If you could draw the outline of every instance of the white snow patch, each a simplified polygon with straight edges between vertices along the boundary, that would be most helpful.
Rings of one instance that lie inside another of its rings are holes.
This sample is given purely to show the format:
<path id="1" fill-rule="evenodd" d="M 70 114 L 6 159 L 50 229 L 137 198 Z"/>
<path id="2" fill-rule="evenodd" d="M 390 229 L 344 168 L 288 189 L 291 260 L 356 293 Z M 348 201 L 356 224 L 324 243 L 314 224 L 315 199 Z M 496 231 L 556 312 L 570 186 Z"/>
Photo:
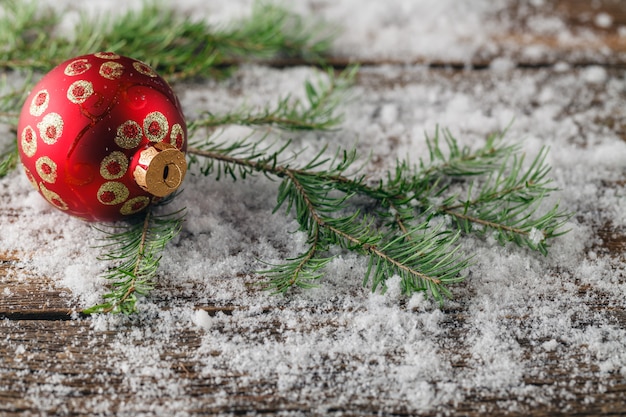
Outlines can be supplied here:
<path id="1" fill-rule="evenodd" d="M 500 74 L 506 73 L 510 71 L 516 67 L 516 62 L 510 58 L 504 57 L 499 57 L 493 60 L 492 60 L 489 67 L 493 71 L 497 73 L 502 73 Z"/>
<path id="2" fill-rule="evenodd" d="M 606 13 L 600 13 L 595 16 L 594 21 L 594 22 L 598 27 L 603 28 L 609 28 L 613 23 L 613 18 L 610 14 Z"/>
<path id="3" fill-rule="evenodd" d="M 535 245 L 537 245 L 544 241 L 544 234 L 541 230 L 534 228 L 533 227 L 529 233 L 529 238 L 531 242 Z"/>
<path id="4" fill-rule="evenodd" d="M 558 341 L 554 339 L 550 339 L 552 340 L 547 341 L 542 344 L 543 349 L 547 351 L 553 351 L 557 348 L 558 344 Z"/>
<path id="5" fill-rule="evenodd" d="M 198 309 L 194 313 L 192 319 L 193 323 L 197 326 L 206 330 L 210 330 L 212 323 L 211 318 L 207 311 Z"/>
<path id="6" fill-rule="evenodd" d="M 583 71 L 583 79 L 587 82 L 593 84 L 602 84 L 606 82 L 607 78 L 607 72 L 605 68 L 600 66 L 590 66 Z"/>

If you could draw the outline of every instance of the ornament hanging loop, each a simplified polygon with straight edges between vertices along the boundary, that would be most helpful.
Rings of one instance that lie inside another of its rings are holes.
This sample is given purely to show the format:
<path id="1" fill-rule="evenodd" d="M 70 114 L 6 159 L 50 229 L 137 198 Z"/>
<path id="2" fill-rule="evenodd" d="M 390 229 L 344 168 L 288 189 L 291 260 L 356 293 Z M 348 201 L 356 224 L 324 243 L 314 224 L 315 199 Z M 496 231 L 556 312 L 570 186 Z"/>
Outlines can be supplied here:
<path id="1" fill-rule="evenodd" d="M 159 142 L 140 152 L 138 162 L 133 172 L 134 179 L 140 187 L 151 194 L 157 197 L 164 197 L 172 193 L 178 189 L 182 182 L 186 174 L 187 166 L 184 153 L 179 150 L 173 145 L 163 142 Z"/>

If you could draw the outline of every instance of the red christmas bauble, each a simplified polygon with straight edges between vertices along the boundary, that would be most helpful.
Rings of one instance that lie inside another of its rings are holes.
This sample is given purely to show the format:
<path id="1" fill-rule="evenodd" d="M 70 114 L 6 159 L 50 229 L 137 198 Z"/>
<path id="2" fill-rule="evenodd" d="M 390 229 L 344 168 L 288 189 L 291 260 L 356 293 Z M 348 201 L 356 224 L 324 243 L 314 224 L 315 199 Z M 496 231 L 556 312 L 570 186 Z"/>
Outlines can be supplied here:
<path id="1" fill-rule="evenodd" d="M 109 52 L 101 52 L 71 59 L 54 68 L 33 88 L 22 109 L 18 126 L 18 144 L 21 161 L 31 183 L 47 201 L 60 210 L 90 221 L 106 221 L 117 220 L 144 210 L 150 203 L 175 191 L 181 183 L 186 173 L 185 158 L 187 131 L 180 103 L 169 85 L 147 65 L 139 61 Z"/>

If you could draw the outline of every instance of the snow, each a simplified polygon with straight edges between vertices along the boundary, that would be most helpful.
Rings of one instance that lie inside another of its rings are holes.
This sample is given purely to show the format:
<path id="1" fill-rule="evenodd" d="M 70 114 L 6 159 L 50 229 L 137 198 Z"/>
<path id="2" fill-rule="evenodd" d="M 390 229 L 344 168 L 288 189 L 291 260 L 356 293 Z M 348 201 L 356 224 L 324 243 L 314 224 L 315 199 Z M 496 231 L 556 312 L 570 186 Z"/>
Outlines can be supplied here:
<path id="1" fill-rule="evenodd" d="M 198 309 L 199 310 L 196 310 L 193 316 L 192 320 L 195 325 L 206 330 L 210 330 L 211 326 L 211 319 L 209 315 L 206 311 Z"/>
<path id="2" fill-rule="evenodd" d="M 596 15 L 594 19 L 594 23 L 599 27 L 604 28 L 608 28 L 612 25 L 613 21 L 613 20 L 612 16 L 606 13 L 600 13 Z"/>
<path id="3" fill-rule="evenodd" d="M 612 307 L 623 311 L 625 303 L 624 261 L 606 254 L 593 226 L 609 222 L 617 231 L 626 226 L 624 185 L 605 186 L 622 180 L 626 161 L 626 142 L 600 121 L 624 118 L 623 93 L 626 81 L 622 73 L 599 66 L 576 68 L 561 60 L 546 69 L 520 70 L 511 56 L 495 58 L 487 70 L 450 73 L 417 65 L 365 67 L 345 109 L 346 120 L 341 131 L 295 135 L 294 146 L 313 156 L 326 142 L 373 153 L 367 174 L 375 177 L 401 157 L 416 161 L 426 153 L 424 134 L 432 135 L 437 126 L 448 128 L 465 145 L 476 147 L 489 133 L 509 127 L 507 139 L 520 143 L 527 155 L 535 155 L 547 144 L 554 183 L 561 189 L 550 201 L 578 214 L 565 227 L 571 231 L 553 242 L 548 258 L 513 246 L 501 247 L 491 238 L 465 238 L 462 249 L 475 256 L 467 282 L 451 289 L 456 297 L 442 310 L 418 293 L 406 301 L 400 294 L 398 277 L 390 278 L 386 294 L 371 293 L 360 285 L 366 264 L 356 255 L 342 253 L 329 266 L 319 288 L 294 292 L 283 298 L 254 288 L 259 258 L 272 263 L 301 252 L 307 245 L 294 220 L 280 212 L 271 216 L 277 184 L 262 177 L 237 182 L 208 180 L 192 170 L 172 208 L 187 207 L 188 217 L 180 236 L 166 248 L 156 291 L 140 302 L 140 313 L 133 317 L 101 316 L 74 319 L 89 323 L 89 344 L 94 347 L 109 337 L 105 361 L 136 398 L 120 404 L 119 415 L 184 415 L 198 405 L 192 381 L 175 371 L 183 363 L 193 364 L 193 371 L 217 388 L 214 406 L 231 404 L 231 392 L 259 394 L 259 381 L 271 381 L 270 394 L 290 402 L 310 404 L 320 415 L 335 407 L 351 407 L 376 401 L 382 413 L 401 406 L 410 411 L 445 410 L 474 394 L 489 392 L 512 411 L 524 412 L 530 406 L 573 395 L 574 386 L 528 384 L 530 370 L 543 371 L 548 354 L 557 354 L 573 379 L 620 374 L 626 378 L 626 329 L 609 315 L 595 312 L 589 304 L 604 296 Z M 458 0 L 329 1 L 302 1 L 293 6 L 299 13 L 314 13 L 345 27 L 335 46 L 336 54 L 365 59 L 470 61 L 479 50 L 491 50 L 491 36 L 510 22 L 487 19 L 510 4 L 502 0 Z M 108 265 L 98 259 L 98 233 L 90 225 L 51 209 L 32 188 L 22 172 L 15 172 L 0 182 L 3 208 L 0 251 L 18 251 L 23 266 L 71 291 L 70 305 L 80 308 L 95 304 L 106 290 L 104 279 L 98 278 Z M 271 102 L 287 91 L 302 96 L 304 80 L 321 76 L 315 69 L 247 66 L 236 71 L 232 81 L 175 84 L 188 118 L 205 111 L 223 113 L 242 105 L 256 106 Z M 247 14 L 252 2 L 180 0 L 177 7 L 218 24 Z M 30 387 L 25 399 L 42 407 L 62 407 L 73 394 L 67 376 L 54 373 L 46 384 Z M 75 2 L 54 0 L 47 3 L 57 8 L 71 8 L 60 28 L 70 36 L 80 10 L 95 15 L 126 10 L 132 1 Z M 562 19 L 552 16 L 530 21 L 531 29 L 548 33 L 567 29 Z M 221 134 L 224 139 L 247 136 L 249 129 L 231 127 Z M 547 51 L 531 45 L 521 55 L 538 57 Z M 29 346 L 13 345 L 16 355 L 25 361 Z M 582 354 L 598 370 L 589 370 L 576 362 Z M 210 312 L 201 306 L 234 306 L 234 310 Z M 594 24 L 604 27 L 612 22 L 598 14 Z M 99 406 L 104 412 L 117 397 L 113 394 Z M 198 344 L 183 344 L 189 334 L 198 340 Z M 531 237 L 538 243 L 542 237 L 538 231 Z M 545 2 L 537 0 L 530 5 L 540 8 Z M 599 389 L 611 389 L 609 380 Z"/>
<path id="4" fill-rule="evenodd" d="M 593 84 L 602 84 L 606 82 L 607 78 L 607 73 L 606 69 L 600 66 L 591 66 L 586 68 L 583 74 L 583 79 L 587 82 Z"/>

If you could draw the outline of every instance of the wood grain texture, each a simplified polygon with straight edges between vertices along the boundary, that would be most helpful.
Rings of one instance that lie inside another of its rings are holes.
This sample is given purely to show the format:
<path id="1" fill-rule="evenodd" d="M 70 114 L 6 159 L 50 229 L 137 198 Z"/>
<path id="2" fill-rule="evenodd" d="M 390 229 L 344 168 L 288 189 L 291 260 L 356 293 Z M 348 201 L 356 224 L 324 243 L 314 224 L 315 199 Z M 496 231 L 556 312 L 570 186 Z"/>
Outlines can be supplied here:
<path id="1" fill-rule="evenodd" d="M 257 414 L 356 416 L 407 416 L 417 414 L 407 401 L 363 392 L 341 396 L 334 382 L 355 376 L 348 363 L 373 360 L 356 355 L 348 361 L 321 354 L 318 369 L 305 369 L 317 383 L 329 386 L 321 397 L 308 393 L 305 386 L 296 386 L 289 394 L 277 388 L 276 374 L 270 369 L 261 377 L 223 367 L 207 373 L 204 361 L 207 357 L 220 358 L 224 353 L 218 350 L 197 354 L 206 335 L 196 327 L 178 327 L 165 335 L 167 348 L 150 346 L 150 338 L 141 336 L 157 330 L 144 323 L 138 329 L 131 320 L 113 329 L 100 329 L 97 323 L 80 315 L 68 289 L 59 287 L 58 280 L 28 271 L 28 255 L 9 249 L 0 253 L 0 414 L 8 417 L 30 415 L 162 415 L 179 411 L 193 416 Z M 601 374 L 585 349 L 575 352 L 564 350 L 547 351 L 533 341 L 519 338 L 523 357 L 529 365 L 522 378 L 525 384 L 551 391 L 544 397 L 504 395 L 500 390 L 477 388 L 459 400 L 451 400 L 438 409 L 425 411 L 419 415 L 483 416 L 528 416 L 617 416 L 626 415 L 626 378 L 620 373 Z M 549 59 L 519 59 L 529 65 L 522 70 L 530 73 L 541 70 L 531 65 L 547 65 L 562 59 L 577 65 L 620 66 L 626 64 L 626 37 L 593 24 L 593 16 L 602 11 L 613 17 L 614 27 L 626 24 L 626 9 L 622 0 L 555 0 L 546 2 L 540 12 L 564 15 L 573 27 L 594 32 L 595 39 L 564 45 L 555 37 L 523 34 L 527 18 L 519 18 L 519 32 L 504 34 L 498 40 L 502 52 L 510 47 L 520 51 L 529 45 L 541 44 L 547 47 Z M 330 302 L 327 308 L 301 312 L 294 321 L 280 319 L 280 305 L 269 305 L 254 312 L 232 300 L 229 304 L 214 305 L 198 301 L 196 306 L 217 320 L 212 330 L 228 338 L 252 345 L 285 338 L 285 331 L 304 333 L 319 329 L 331 333 L 352 324 L 341 319 L 348 313 L 339 302 Z M 361 73 L 358 84 L 372 91 L 383 92 L 425 81 L 422 77 L 433 77 L 432 82 L 447 82 L 460 90 L 478 85 L 492 87 L 491 75 L 477 69 L 449 71 L 443 67 L 465 67 L 464 63 L 431 63 L 434 74 L 426 75 L 396 68 L 393 76 L 374 71 Z M 444 309 L 439 333 L 432 338 L 447 356 L 459 375 L 469 372 L 471 359 L 464 344 L 468 315 L 467 306 L 461 301 L 456 306 Z M 574 326 L 583 328 L 607 323 L 626 330 L 626 312 L 621 305 L 615 306 L 602 291 L 580 283 L 578 302 L 587 307 L 588 314 L 570 318 Z M 598 254 L 622 261 L 626 244 L 626 230 L 613 225 L 606 214 L 600 213 L 579 220 L 596 232 L 598 239 L 592 248 Z M 588 146 L 584 135 L 593 129 L 605 129 L 626 139 L 626 126 L 622 113 L 607 106 L 606 116 L 589 125 L 579 125 L 580 147 Z M 592 95 L 573 94 L 572 102 L 558 117 L 569 120 L 589 106 L 604 106 Z M 155 295 L 165 305 L 176 297 L 193 303 L 193 295 L 173 288 L 159 288 Z M 155 369 L 145 374 L 131 365 L 134 351 L 150 356 Z M 513 326 L 524 328 L 527 317 L 516 315 L 501 318 Z M 521 1 L 509 11 L 511 16 L 528 16 Z M 381 353 L 388 361 L 396 361 L 397 347 Z M 617 189 L 625 184 L 606 180 L 605 189 Z M 490 57 L 476 57 L 476 66 L 487 66 Z M 137 341 L 131 352 L 122 344 L 129 339 Z M 380 67 L 394 62 L 372 61 L 365 64 Z M 340 56 L 329 60 L 339 66 L 347 64 Z M 4 212 L 0 205 L 0 211 L 6 219 L 21 214 Z M 620 77 L 620 71 L 613 68 L 608 77 Z M 511 69 L 509 80 L 515 79 L 520 74 Z M 143 398 L 136 397 L 137 387 L 142 387 Z M 552 76 L 547 74 L 543 82 L 552 83 Z M 166 369 L 157 369 L 160 362 L 168 364 Z M 594 53 L 606 46 L 610 52 Z M 294 64 L 276 61 L 275 66 Z M 436 388 L 443 381 L 430 381 Z M 388 137 L 391 147 L 395 138 Z"/>
<path id="2" fill-rule="evenodd" d="M 4 416 L 18 415 L 22 412 L 39 412 L 49 415 L 83 415 L 87 412 L 96 412 L 103 405 L 108 415 L 132 415 L 148 408 L 171 407 L 180 395 L 193 399 L 191 408 L 187 400 L 187 409 L 191 415 L 209 415 L 221 413 L 243 414 L 254 412 L 262 415 L 286 411 L 316 414 L 315 405 L 330 404 L 337 398 L 330 390 L 325 398 L 307 396 L 305 392 L 296 399 L 278 391 L 270 369 L 265 378 L 252 380 L 244 373 L 228 373 L 213 377 L 202 372 L 203 365 L 188 354 L 200 345 L 201 331 L 185 329 L 169 341 L 168 351 L 162 353 L 174 367 L 162 370 L 169 380 L 175 379 L 185 392 L 163 386 L 155 375 L 134 374 L 131 384 L 125 372 L 138 372 L 115 366 L 122 352 L 117 344 L 119 339 L 136 330 L 131 327 L 125 330 L 95 331 L 87 320 L 5 320 L 0 323 L 4 336 L 0 356 L 3 366 L 0 388 L 0 412 Z M 449 415 L 532 415 L 537 416 L 560 415 L 623 415 L 626 411 L 623 399 L 626 394 L 626 387 L 621 376 L 612 374 L 602 381 L 585 379 L 586 353 L 581 352 L 565 361 L 559 355 L 536 352 L 532 346 L 524 346 L 526 356 L 541 356 L 536 369 L 528 369 L 525 384 L 548 387 L 563 386 L 569 392 L 566 397 L 552 396 L 551 402 L 518 412 L 509 410 L 512 403 L 533 403 L 534 398 L 511 398 L 503 395 L 495 396 L 488 390 L 476 390 L 468 394 L 465 400 L 449 404 Z M 398 402 L 380 407 L 381 399 L 368 396 L 352 396 L 349 403 L 325 408 L 321 415 L 414 415 L 415 411 Z M 462 338 L 460 325 L 464 319 L 462 313 L 447 311 L 444 326 L 450 340 Z M 134 398 L 133 384 L 154 388 L 154 398 Z M 350 374 L 348 369 L 334 367 L 332 372 L 320 373 L 319 378 L 340 379 Z M 232 337 L 244 336 L 236 329 L 226 327 L 218 330 L 223 333 L 232 332 Z M 262 332 L 279 335 L 282 329 L 265 327 Z M 340 311 L 327 311 L 326 319 L 331 323 Z M 464 358 L 460 356 L 456 365 L 459 369 L 464 367 Z M 448 345 L 451 355 L 460 346 Z M 254 342 L 254 336 L 247 334 L 248 343 Z M 514 317 L 509 319 L 516 322 L 524 318 Z M 211 354 L 219 357 L 222 352 L 216 351 Z M 432 411 L 421 415 L 439 415 Z M 574 372 L 579 376 L 572 378 Z"/>
<path id="3" fill-rule="evenodd" d="M 22 261 L 28 254 L 5 252 L 0 255 L 0 306 L 0 335 L 0 414 L 10 416 L 41 412 L 50 415 L 83 415 L 86 411 L 106 415 L 131 415 L 170 412 L 182 395 L 185 399 L 185 410 L 191 415 L 248 414 L 270 415 L 279 412 L 297 415 L 384 415 L 403 416 L 414 415 L 415 411 L 406 401 L 380 399 L 374 396 L 353 394 L 346 400 L 330 388 L 323 398 L 307 395 L 304 386 L 290 396 L 278 389 L 276 376 L 270 369 L 264 377 L 223 369 L 207 375 L 202 358 L 193 353 L 202 345 L 202 330 L 186 327 L 167 335 L 167 349 L 150 350 L 149 340 L 144 347 L 158 365 L 160 359 L 167 364 L 162 382 L 152 373 L 145 375 L 129 366 L 123 344 L 137 332 L 151 332 L 150 326 L 137 328 L 131 322 L 113 330 L 100 330 L 77 312 L 69 290 L 59 287 L 56 279 L 30 273 Z M 437 410 L 426 411 L 421 415 L 437 415 L 443 410 L 449 415 L 533 415 L 538 416 L 561 415 L 622 415 L 626 413 L 626 382 L 620 373 L 605 375 L 599 380 L 596 366 L 590 360 L 589 352 L 547 352 L 533 341 L 519 339 L 523 357 L 531 364 L 522 376 L 525 384 L 551 390 L 545 398 L 537 399 L 534 395 L 509 397 L 496 390 L 476 387 L 459 401 L 452 401 Z M 286 323 L 279 317 L 280 305 L 268 305 L 253 314 L 233 300 L 227 305 L 197 304 L 197 308 L 207 311 L 211 317 L 231 317 L 232 321 L 217 325 L 212 329 L 227 338 L 239 338 L 248 345 L 261 344 L 268 338 L 276 340 L 284 337 Z M 359 75 L 359 85 L 380 93 L 421 83 L 449 84 L 461 92 L 478 84 L 495 89 L 490 74 L 484 71 L 398 72 L 393 75 L 373 70 Z M 463 341 L 467 327 L 468 307 L 461 301 L 457 307 L 445 309 L 440 334 L 434 338 L 450 358 L 459 375 L 472 370 L 471 358 Z M 607 322 L 626 329 L 626 311 L 620 306 L 613 306 L 607 296 L 587 285 L 580 285 L 580 303 L 587 305 L 589 314 L 570 318 L 581 329 Z M 296 324 L 291 323 L 289 331 L 302 332 L 318 331 L 335 332 L 347 324 L 337 319 L 347 313 L 340 303 L 331 304 L 326 310 L 302 311 Z M 594 251 L 619 259 L 622 255 L 626 239 L 624 232 L 600 217 L 584 221 L 596 229 L 599 238 Z M 322 356 L 315 378 L 329 382 L 354 377 L 354 371 L 334 358 Z M 193 301 L 193 294 L 174 287 L 159 288 L 153 296 L 165 306 L 174 299 Z M 573 93 L 572 101 L 561 117 L 568 118 L 587 107 L 595 98 Z M 502 317 L 513 327 L 524 328 L 526 316 Z M 137 399 L 136 386 L 153 389 L 154 397 Z M 372 360 L 357 355 L 344 363 Z M 387 360 L 394 361 L 395 349 L 385 352 Z M 582 135 L 598 126 L 580 126 Z M 218 358 L 224 353 L 216 350 L 204 354 Z M 543 82 L 552 84 L 553 78 L 546 72 Z M 254 321 L 237 320 L 240 313 Z M 621 186 L 607 181 L 606 188 Z M 538 70 L 524 69 L 525 74 L 533 74 Z M 608 124 L 617 134 L 618 124 Z M 176 389 L 163 383 L 175 381 Z M 139 337 L 134 349 L 143 344 Z"/>
<path id="4" fill-rule="evenodd" d="M 521 64 L 530 65 L 551 65 L 557 62 L 565 62 L 575 65 L 591 65 L 595 64 L 623 66 L 626 62 L 626 38 L 620 31 L 626 22 L 626 7 L 618 0 L 604 0 L 596 2 L 581 0 L 548 0 L 533 5 L 530 1 L 516 1 L 499 17 L 509 19 L 512 23 L 510 32 L 497 34 L 494 39 L 498 51 L 495 56 L 510 56 Z M 548 23 L 552 19 L 558 19 L 566 24 L 568 35 Z M 487 53 L 487 60 L 494 58 Z M 610 21 L 607 26 L 607 16 Z"/>

